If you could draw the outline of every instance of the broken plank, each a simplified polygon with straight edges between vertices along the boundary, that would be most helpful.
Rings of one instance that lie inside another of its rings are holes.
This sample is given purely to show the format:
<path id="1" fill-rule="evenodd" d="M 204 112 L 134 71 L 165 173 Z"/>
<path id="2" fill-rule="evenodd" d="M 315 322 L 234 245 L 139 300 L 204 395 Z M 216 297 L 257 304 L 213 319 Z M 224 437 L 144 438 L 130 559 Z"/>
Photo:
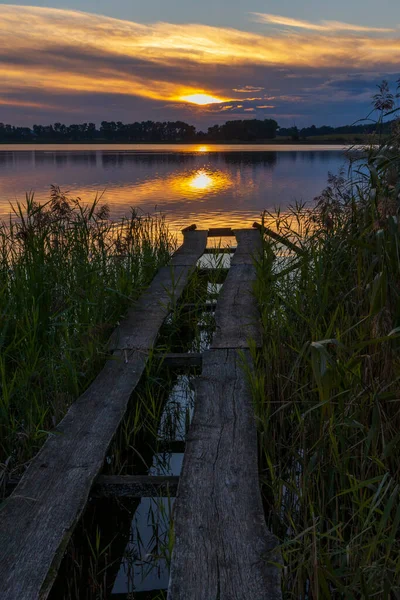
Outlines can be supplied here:
<path id="1" fill-rule="evenodd" d="M 92 486 L 102 467 L 106 452 L 125 413 L 129 399 L 145 368 L 148 353 L 158 334 L 158 330 L 169 310 L 169 304 L 163 302 L 164 294 L 177 300 L 188 280 L 191 270 L 190 265 L 186 264 L 163 268 L 119 328 L 127 339 L 132 335 L 133 347 L 121 345 L 107 361 L 103 369 L 83 395 L 73 404 L 64 418 L 47 439 L 41 450 L 31 463 L 16 489 L 1 506 L 0 515 L 1 522 L 0 535 L 0 599 L 5 600 L 18 600 L 25 597 L 34 600 L 47 598 L 69 539 L 84 509 Z M 184 237 L 185 253 L 197 260 L 204 250 L 207 239 L 206 232 L 188 232 Z M 179 270 L 179 286 L 175 286 L 175 269 Z M 144 319 L 143 307 L 148 309 L 149 318 Z"/>
<path id="2" fill-rule="evenodd" d="M 281 600 L 279 557 L 276 540 L 266 527 L 259 485 L 257 462 L 257 435 L 251 395 L 246 383 L 246 379 L 236 350 L 212 350 L 205 353 L 203 359 L 203 375 L 197 382 L 194 416 L 187 438 L 186 450 L 175 503 L 174 522 L 175 545 L 172 558 L 168 600 L 209 600 L 214 597 L 223 600 Z M 250 363 L 249 350 L 243 350 L 246 360 Z"/>
<path id="3" fill-rule="evenodd" d="M 159 358 L 163 364 L 170 368 L 189 367 L 201 367 L 202 363 L 202 353 L 169 353 L 160 356 Z"/>
<path id="4" fill-rule="evenodd" d="M 165 496 L 175 497 L 179 480 L 179 476 L 149 476 L 145 475 L 141 476 L 122 476 L 104 475 L 97 478 L 90 495 L 94 498 L 108 498 L 112 497 L 125 498 L 135 498 Z"/>

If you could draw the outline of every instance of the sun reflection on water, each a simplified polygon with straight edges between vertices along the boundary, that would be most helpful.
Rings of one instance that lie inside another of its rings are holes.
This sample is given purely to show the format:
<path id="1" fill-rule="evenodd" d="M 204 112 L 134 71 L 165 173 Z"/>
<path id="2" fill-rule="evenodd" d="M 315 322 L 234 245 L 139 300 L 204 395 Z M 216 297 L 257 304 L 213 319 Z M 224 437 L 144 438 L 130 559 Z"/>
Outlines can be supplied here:
<path id="1" fill-rule="evenodd" d="M 189 186 L 197 190 L 205 190 L 210 189 L 213 185 L 213 180 L 207 172 L 203 170 L 199 170 L 189 181 Z"/>
<path id="2" fill-rule="evenodd" d="M 201 168 L 191 172 L 187 172 L 173 178 L 171 185 L 173 189 L 182 194 L 199 196 L 206 193 L 214 192 L 220 192 L 229 188 L 233 183 L 228 173 Z"/>

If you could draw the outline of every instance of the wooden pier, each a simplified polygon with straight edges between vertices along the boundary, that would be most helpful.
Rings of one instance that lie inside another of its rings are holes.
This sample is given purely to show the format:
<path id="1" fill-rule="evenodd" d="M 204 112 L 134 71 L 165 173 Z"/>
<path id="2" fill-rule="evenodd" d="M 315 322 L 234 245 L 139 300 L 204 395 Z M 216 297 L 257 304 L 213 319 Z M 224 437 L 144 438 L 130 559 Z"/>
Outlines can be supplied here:
<path id="1" fill-rule="evenodd" d="M 95 497 L 113 496 L 138 497 L 159 491 L 177 496 L 175 510 L 175 542 L 168 595 L 169 600 L 275 600 L 281 599 L 279 557 L 275 550 L 277 542 L 266 527 L 259 487 L 257 463 L 257 435 L 251 399 L 246 380 L 246 369 L 252 369 L 248 340 L 260 343 L 260 327 L 252 287 L 256 276 L 254 260 L 261 247 L 261 236 L 258 230 L 233 230 L 198 231 L 192 225 L 184 234 L 184 243 L 173 256 L 168 266 L 161 268 L 151 284 L 114 333 L 112 340 L 112 354 L 101 372 L 88 389 L 73 405 L 32 462 L 17 486 L 0 508 L 0 596 L 1 600 L 46 599 L 54 581 L 67 544 L 91 494 Z M 171 366 L 197 366 L 203 369 L 196 388 L 195 411 L 187 442 L 181 477 L 124 477 L 100 476 L 106 452 L 125 414 L 130 396 L 138 383 L 163 322 L 178 301 L 198 260 L 205 251 L 208 235 L 236 235 L 238 246 L 216 307 L 216 329 L 211 349 L 203 354 L 184 355 L 170 354 L 160 358 Z"/>

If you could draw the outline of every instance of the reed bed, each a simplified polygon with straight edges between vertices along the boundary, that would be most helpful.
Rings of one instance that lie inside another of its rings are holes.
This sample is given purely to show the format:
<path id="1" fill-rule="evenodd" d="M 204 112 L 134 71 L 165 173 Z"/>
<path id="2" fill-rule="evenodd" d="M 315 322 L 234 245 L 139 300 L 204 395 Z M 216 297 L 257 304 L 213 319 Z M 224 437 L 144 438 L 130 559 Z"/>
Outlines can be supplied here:
<path id="1" fill-rule="evenodd" d="M 262 313 L 264 339 L 261 354 L 255 355 L 256 370 L 251 379 L 259 432 L 259 444 L 262 487 L 269 527 L 279 540 L 281 547 L 284 598 L 306 599 L 341 598 L 350 600 L 376 598 L 400 598 L 400 369 L 399 350 L 400 316 L 399 143 L 395 135 L 390 143 L 378 149 L 370 149 L 361 164 L 353 166 L 352 179 L 333 177 L 313 208 L 296 204 L 288 214 L 265 215 L 264 221 L 281 236 L 279 242 L 265 235 L 265 253 L 258 265 L 257 295 Z"/>
<path id="2" fill-rule="evenodd" d="M 11 474 L 20 472 L 45 440 L 48 433 L 63 416 L 74 399 L 82 393 L 102 367 L 106 357 L 106 346 L 110 333 L 129 305 L 149 283 L 159 267 L 167 261 L 175 244 L 162 217 L 141 215 L 132 210 L 130 217 L 114 222 L 110 220 L 107 208 L 97 199 L 89 206 L 78 199 L 71 199 L 53 186 L 49 203 L 38 205 L 32 195 L 28 195 L 24 204 L 14 207 L 14 213 L 8 222 L 0 224 L 0 484 Z"/>

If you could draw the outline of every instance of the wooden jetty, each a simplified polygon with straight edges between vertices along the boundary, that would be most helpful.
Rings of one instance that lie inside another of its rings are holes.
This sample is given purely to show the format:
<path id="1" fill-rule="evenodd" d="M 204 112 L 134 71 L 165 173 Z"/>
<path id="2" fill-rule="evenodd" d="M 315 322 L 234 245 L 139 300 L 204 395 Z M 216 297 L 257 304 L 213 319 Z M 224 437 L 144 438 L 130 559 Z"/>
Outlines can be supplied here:
<path id="1" fill-rule="evenodd" d="M 254 261 L 261 245 L 261 235 L 255 230 L 235 231 L 238 244 L 228 275 L 218 300 L 216 312 L 216 330 L 210 350 L 203 354 L 202 374 L 197 383 L 193 418 L 187 438 L 183 464 L 174 511 L 175 542 L 171 567 L 168 600 L 279 600 L 281 596 L 279 557 L 275 549 L 277 542 L 266 527 L 259 485 L 257 462 L 257 434 L 251 396 L 247 385 L 245 369 L 252 369 L 249 347 L 249 338 L 260 344 L 260 327 L 252 286 L 256 277 Z"/>
<path id="2" fill-rule="evenodd" d="M 260 327 L 252 287 L 256 276 L 254 259 L 262 244 L 259 230 L 242 230 L 220 229 L 199 232 L 193 225 L 184 232 L 184 243 L 171 259 L 170 264 L 160 270 L 149 287 L 111 337 L 113 353 L 101 372 L 88 389 L 74 404 L 35 458 L 14 490 L 0 508 L 0 599 L 5 600 L 45 600 L 49 594 L 66 547 L 74 529 L 82 514 L 90 494 L 94 497 L 118 496 L 135 498 L 160 493 L 177 496 L 175 508 L 175 541 L 168 594 L 169 600 L 276 600 L 281 599 L 279 557 L 276 551 L 276 541 L 266 527 L 259 487 L 257 461 L 257 435 L 251 398 L 246 379 L 246 370 L 252 368 L 249 347 L 249 338 L 260 344 Z M 99 476 L 110 443 L 125 413 L 129 399 L 143 372 L 163 321 L 179 299 L 198 260 L 206 249 L 207 236 L 235 235 L 238 246 L 216 307 L 216 330 L 210 350 L 202 354 L 169 354 L 159 357 L 170 367 L 194 366 L 203 368 L 196 390 L 195 410 L 187 441 L 181 477 Z"/>

